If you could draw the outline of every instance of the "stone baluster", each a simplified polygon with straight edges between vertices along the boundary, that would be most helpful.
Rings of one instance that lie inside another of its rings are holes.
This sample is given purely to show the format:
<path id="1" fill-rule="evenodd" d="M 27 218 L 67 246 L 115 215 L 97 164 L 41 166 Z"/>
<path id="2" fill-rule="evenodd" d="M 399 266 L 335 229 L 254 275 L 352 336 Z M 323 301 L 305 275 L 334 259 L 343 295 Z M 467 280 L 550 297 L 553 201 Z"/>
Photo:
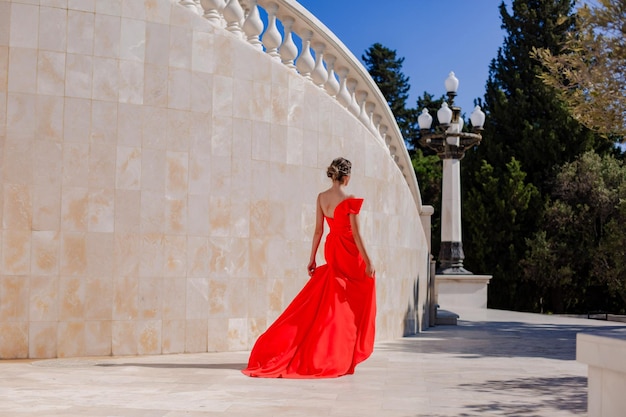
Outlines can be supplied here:
<path id="1" fill-rule="evenodd" d="M 381 139 L 387 144 L 388 148 L 390 144 L 390 137 L 388 137 L 386 133 L 388 129 L 387 125 L 381 124 L 379 128 Z"/>
<path id="2" fill-rule="evenodd" d="M 276 14 L 279 7 L 277 3 L 273 2 L 269 4 L 267 9 L 268 17 L 268 24 L 264 34 L 263 33 L 262 42 L 266 49 L 267 54 L 276 59 L 280 60 L 280 55 L 278 52 L 278 48 L 282 42 L 281 35 L 276 24 Z"/>
<path id="3" fill-rule="evenodd" d="M 313 48 L 315 52 L 315 64 L 312 72 L 311 73 L 311 78 L 316 85 L 322 88 L 327 80 L 328 74 L 326 69 L 324 65 L 324 53 L 326 45 L 320 42 L 313 43 Z"/>
<path id="4" fill-rule="evenodd" d="M 261 20 L 257 4 L 257 0 L 248 0 L 248 5 L 249 9 L 247 15 L 243 24 L 243 30 L 246 35 L 248 42 L 256 48 L 256 49 L 263 50 L 263 46 L 259 38 L 264 28 L 262 19 Z"/>
<path id="5" fill-rule="evenodd" d="M 194 11 L 192 12 L 198 13 L 197 5 L 196 4 L 194 0 L 180 0 L 179 3 L 179 4 L 188 9 Z"/>
<path id="6" fill-rule="evenodd" d="M 334 69 L 336 58 L 333 54 L 327 54 L 325 55 L 327 66 L 327 70 L 328 76 L 325 84 L 325 88 L 328 94 L 332 97 L 336 97 L 339 90 L 339 83 L 337 80 Z"/>
<path id="7" fill-rule="evenodd" d="M 204 11 L 203 15 L 207 20 L 216 25 L 221 26 L 222 22 L 221 16 L 221 12 L 225 5 L 224 0 L 201 0 L 201 5 Z"/>
<path id="8" fill-rule="evenodd" d="M 292 69 L 296 69 L 294 62 L 298 51 L 292 36 L 292 28 L 295 21 L 292 17 L 288 16 L 283 19 L 284 37 L 279 49 L 279 54 L 281 58 L 282 63 L 288 67 Z"/>
<path id="9" fill-rule="evenodd" d="M 315 66 L 315 62 L 310 51 L 311 41 L 313 34 L 312 30 L 305 30 L 302 37 L 302 49 L 298 58 L 296 62 L 296 67 L 299 73 L 304 77 L 311 80 L 311 73 Z"/>
<path id="10" fill-rule="evenodd" d="M 348 110 L 354 115 L 358 117 L 360 108 L 357 102 L 356 95 L 356 89 L 358 81 L 352 78 L 347 80 L 347 88 L 350 95 L 350 101 L 348 105 Z"/>
<path id="11" fill-rule="evenodd" d="M 384 141 L 384 139 L 382 136 L 380 129 L 380 124 L 382 120 L 382 116 L 381 115 L 376 113 L 377 114 L 373 114 L 372 119 L 372 120 L 376 135 Z"/>
<path id="12" fill-rule="evenodd" d="M 227 23 L 226 28 L 232 33 L 239 37 L 243 37 L 243 32 L 241 28 L 241 23 L 244 17 L 244 12 L 238 0 L 229 0 L 223 10 L 223 14 L 225 19 Z"/>
<path id="13" fill-rule="evenodd" d="M 347 88 L 347 76 L 349 72 L 349 69 L 345 67 L 339 67 L 338 70 L 338 74 L 340 79 L 340 83 L 339 90 L 336 96 L 337 100 L 346 108 L 350 105 L 351 97 L 349 92 Z"/>
<path id="14" fill-rule="evenodd" d="M 366 100 L 368 95 L 367 91 L 360 90 L 355 93 L 356 102 L 359 106 L 359 110 L 358 117 L 361 122 L 366 126 L 369 126 L 370 122 L 365 108 Z"/>
<path id="15" fill-rule="evenodd" d="M 378 136 L 378 132 L 376 128 L 376 124 L 375 124 L 373 119 L 376 106 L 375 102 L 367 101 L 365 105 L 365 110 L 369 126 L 371 131 L 377 136 Z"/>

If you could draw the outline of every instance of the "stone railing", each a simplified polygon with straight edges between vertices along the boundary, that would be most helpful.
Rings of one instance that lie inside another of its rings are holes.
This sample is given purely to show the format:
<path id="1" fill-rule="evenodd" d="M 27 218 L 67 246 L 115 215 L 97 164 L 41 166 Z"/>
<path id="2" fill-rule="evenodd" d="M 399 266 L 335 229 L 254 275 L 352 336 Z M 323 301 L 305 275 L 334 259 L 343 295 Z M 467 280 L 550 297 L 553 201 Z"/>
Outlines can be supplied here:
<path id="1" fill-rule="evenodd" d="M 379 88 L 361 63 L 333 33 L 307 10 L 294 0 L 179 0 L 180 4 L 203 16 L 215 25 L 223 27 L 237 37 L 268 54 L 324 90 L 362 122 L 388 150 L 402 173 L 413 195 L 418 211 L 422 212 L 422 203 L 417 181 L 403 138 L 393 114 Z M 293 36 L 300 37 L 302 46 L 299 51 Z"/>

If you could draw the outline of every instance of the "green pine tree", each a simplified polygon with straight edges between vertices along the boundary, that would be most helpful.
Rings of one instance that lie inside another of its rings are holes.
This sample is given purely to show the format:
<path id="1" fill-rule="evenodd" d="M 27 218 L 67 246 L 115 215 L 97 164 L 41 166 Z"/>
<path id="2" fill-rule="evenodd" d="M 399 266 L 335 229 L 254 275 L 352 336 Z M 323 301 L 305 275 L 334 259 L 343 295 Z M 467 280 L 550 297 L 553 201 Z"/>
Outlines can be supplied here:
<path id="1" fill-rule="evenodd" d="M 542 225 L 544 204 L 550 192 L 558 167 L 588 150 L 594 149 L 604 152 L 610 149 L 611 145 L 573 119 L 552 88 L 545 85 L 539 76 L 542 72 L 541 64 L 529 55 L 535 47 L 558 51 L 568 32 L 575 29 L 574 0 L 513 0 L 511 13 L 503 2 L 500 6 L 502 26 L 507 33 L 504 43 L 491 64 L 483 106 L 487 117 L 481 145 L 466 154 L 462 167 L 462 176 L 464 195 L 463 224 L 464 230 L 465 264 L 468 269 L 478 273 L 490 273 L 494 275 L 489 287 L 489 307 L 524 310 L 538 310 L 538 290 L 531 282 L 525 281 L 519 263 L 526 251 L 526 242 Z"/>

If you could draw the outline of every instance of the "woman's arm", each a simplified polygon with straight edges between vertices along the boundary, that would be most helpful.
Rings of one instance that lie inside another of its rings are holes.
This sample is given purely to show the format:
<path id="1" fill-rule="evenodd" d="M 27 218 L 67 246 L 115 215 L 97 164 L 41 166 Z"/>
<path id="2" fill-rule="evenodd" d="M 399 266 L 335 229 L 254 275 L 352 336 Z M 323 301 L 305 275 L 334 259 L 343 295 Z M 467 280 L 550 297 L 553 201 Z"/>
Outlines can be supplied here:
<path id="1" fill-rule="evenodd" d="M 316 222 L 314 234 L 313 234 L 311 250 L 310 261 L 307 267 L 307 270 L 310 277 L 315 270 L 316 266 L 315 260 L 317 251 L 324 231 L 324 225 L 323 212 L 321 208 L 320 195 L 318 195 L 316 205 Z"/>
<path id="2" fill-rule="evenodd" d="M 366 265 L 366 274 L 371 277 L 374 277 L 375 270 L 371 262 L 364 245 L 362 239 L 359 227 L 358 214 L 350 214 L 350 219 L 353 235 L 358 249 Z"/>

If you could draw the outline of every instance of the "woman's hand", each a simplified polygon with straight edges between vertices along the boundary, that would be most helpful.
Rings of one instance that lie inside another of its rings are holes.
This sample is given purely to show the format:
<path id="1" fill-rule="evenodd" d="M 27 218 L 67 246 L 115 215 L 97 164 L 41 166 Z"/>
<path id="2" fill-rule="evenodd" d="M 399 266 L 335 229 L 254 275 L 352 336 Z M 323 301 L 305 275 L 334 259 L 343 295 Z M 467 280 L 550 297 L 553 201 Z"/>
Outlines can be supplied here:
<path id="1" fill-rule="evenodd" d="M 316 268 L 316 264 L 315 259 L 308 264 L 307 269 L 309 276 L 312 276 Z"/>
<path id="2" fill-rule="evenodd" d="M 373 278 L 375 273 L 375 269 L 373 265 L 369 263 L 365 265 L 367 266 L 366 267 L 365 271 L 366 275 Z"/>

